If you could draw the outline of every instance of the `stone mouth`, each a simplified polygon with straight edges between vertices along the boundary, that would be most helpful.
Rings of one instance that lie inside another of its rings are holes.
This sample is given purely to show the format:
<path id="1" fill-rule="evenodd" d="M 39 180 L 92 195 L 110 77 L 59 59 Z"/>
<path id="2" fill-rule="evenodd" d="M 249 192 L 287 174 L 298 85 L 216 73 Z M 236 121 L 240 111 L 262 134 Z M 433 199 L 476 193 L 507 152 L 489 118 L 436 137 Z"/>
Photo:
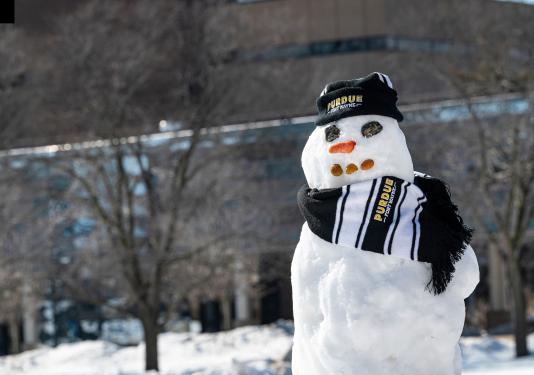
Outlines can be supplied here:
<path id="1" fill-rule="evenodd" d="M 350 163 L 343 168 L 340 164 L 332 164 L 330 168 L 331 175 L 338 177 L 344 174 L 350 175 L 355 173 L 359 171 L 365 171 L 374 168 L 374 161 L 371 159 L 365 159 L 358 167 L 355 163 Z"/>

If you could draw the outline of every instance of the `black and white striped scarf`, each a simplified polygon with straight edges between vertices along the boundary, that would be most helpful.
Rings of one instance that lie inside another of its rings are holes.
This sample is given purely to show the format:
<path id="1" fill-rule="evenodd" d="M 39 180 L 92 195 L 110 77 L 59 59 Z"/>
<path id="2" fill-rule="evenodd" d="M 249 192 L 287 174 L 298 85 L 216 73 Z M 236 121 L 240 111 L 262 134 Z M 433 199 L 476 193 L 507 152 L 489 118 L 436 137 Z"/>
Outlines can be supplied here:
<path id="1" fill-rule="evenodd" d="M 311 231 L 322 239 L 335 244 L 411 260 L 430 263 L 432 267 L 432 277 L 426 287 L 436 294 L 443 293 L 451 279 L 455 269 L 454 265 L 461 257 L 471 239 L 472 229 L 464 225 L 456 207 L 451 201 L 448 187 L 440 180 L 424 175 L 417 174 L 413 183 L 394 177 L 384 177 L 337 188 L 320 190 L 310 188 L 306 185 L 301 188 L 298 194 L 299 207 Z"/>

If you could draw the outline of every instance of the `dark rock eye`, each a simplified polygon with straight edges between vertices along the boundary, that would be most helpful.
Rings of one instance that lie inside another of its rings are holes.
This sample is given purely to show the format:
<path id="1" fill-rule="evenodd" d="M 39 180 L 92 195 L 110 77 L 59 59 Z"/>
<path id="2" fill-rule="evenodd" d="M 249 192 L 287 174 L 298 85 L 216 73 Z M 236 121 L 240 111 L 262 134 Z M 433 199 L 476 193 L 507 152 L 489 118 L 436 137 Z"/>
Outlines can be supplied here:
<path id="1" fill-rule="evenodd" d="M 335 125 L 329 125 L 325 130 L 326 141 L 329 142 L 331 142 L 338 138 L 340 136 L 340 132 L 339 128 Z"/>
<path id="2" fill-rule="evenodd" d="M 383 127 L 379 122 L 375 121 L 371 121 L 362 126 L 361 132 L 364 137 L 369 138 L 379 133 L 383 130 Z"/>

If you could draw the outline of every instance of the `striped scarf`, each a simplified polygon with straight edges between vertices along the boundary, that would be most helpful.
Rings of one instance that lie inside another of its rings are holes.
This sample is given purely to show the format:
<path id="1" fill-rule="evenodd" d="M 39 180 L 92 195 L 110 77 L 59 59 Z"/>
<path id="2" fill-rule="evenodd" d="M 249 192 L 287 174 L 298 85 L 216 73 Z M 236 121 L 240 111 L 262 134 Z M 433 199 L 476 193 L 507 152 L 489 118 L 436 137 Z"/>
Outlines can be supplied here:
<path id="1" fill-rule="evenodd" d="M 311 231 L 322 239 L 335 244 L 416 261 L 430 263 L 432 268 L 432 276 L 426 288 L 436 294 L 442 293 L 452 278 L 455 269 L 454 265 L 461 257 L 472 236 L 472 229 L 464 225 L 456 207 L 451 201 L 448 187 L 440 180 L 424 175 L 416 174 L 414 184 L 395 177 L 383 177 L 333 189 L 311 189 L 305 184 L 298 193 L 299 207 Z"/>

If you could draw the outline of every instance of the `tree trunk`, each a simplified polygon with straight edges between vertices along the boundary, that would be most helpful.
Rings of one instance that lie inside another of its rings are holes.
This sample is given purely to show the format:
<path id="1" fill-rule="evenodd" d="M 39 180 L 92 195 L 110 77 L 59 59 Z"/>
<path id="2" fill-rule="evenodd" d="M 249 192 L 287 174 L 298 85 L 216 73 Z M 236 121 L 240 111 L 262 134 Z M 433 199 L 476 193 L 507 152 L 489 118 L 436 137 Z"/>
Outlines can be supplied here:
<path id="1" fill-rule="evenodd" d="M 143 327 L 145 343 L 145 367 L 146 371 L 153 370 L 159 371 L 158 354 L 158 332 L 157 317 L 151 316 L 153 314 L 145 314 L 148 316 L 143 316 L 141 319 Z"/>
<path id="2" fill-rule="evenodd" d="M 189 302 L 189 306 L 191 318 L 193 320 L 201 321 L 200 312 L 200 303 L 197 297 L 191 297 L 188 302 Z"/>
<path id="3" fill-rule="evenodd" d="M 26 350 L 35 348 L 37 344 L 37 316 L 36 318 L 37 310 L 37 304 L 36 300 L 33 295 L 32 297 L 30 284 L 26 283 L 23 289 L 23 296 L 22 300 L 23 308 L 22 319 L 23 337 L 23 341 L 21 349 Z"/>
<path id="4" fill-rule="evenodd" d="M 225 295 L 222 299 L 222 303 L 223 325 L 223 330 L 230 330 L 232 327 L 232 319 L 231 315 L 232 309 L 232 302 L 230 297 L 226 296 Z"/>
<path id="5" fill-rule="evenodd" d="M 10 354 L 16 354 L 20 353 L 21 349 L 21 343 L 20 330 L 19 323 L 17 319 L 9 319 L 8 323 L 9 329 L 9 337 L 10 341 L 9 350 Z"/>
<path id="6" fill-rule="evenodd" d="M 519 264 L 517 260 L 514 259 L 514 256 L 511 256 L 509 261 L 510 273 L 510 283 L 512 288 L 513 306 L 513 319 L 516 350 L 516 357 L 528 356 L 527 337 L 526 301 L 523 286 L 523 282 Z"/>

